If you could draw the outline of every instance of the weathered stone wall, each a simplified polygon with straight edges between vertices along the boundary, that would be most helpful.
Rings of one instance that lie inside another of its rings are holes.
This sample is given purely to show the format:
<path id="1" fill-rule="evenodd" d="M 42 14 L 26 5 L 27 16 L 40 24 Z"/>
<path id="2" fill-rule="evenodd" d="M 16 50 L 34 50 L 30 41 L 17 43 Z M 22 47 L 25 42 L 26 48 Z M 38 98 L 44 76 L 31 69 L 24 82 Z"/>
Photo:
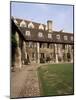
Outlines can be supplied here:
<path id="1" fill-rule="evenodd" d="M 31 46 L 31 49 L 28 45 L 30 44 L 28 43 L 27 48 L 26 46 L 27 51 L 26 51 L 30 58 L 30 61 L 32 61 L 32 55 L 34 52 L 34 59 L 36 62 L 37 63 L 41 62 L 39 61 L 41 56 L 41 53 L 44 53 L 44 58 L 48 57 L 53 58 L 51 59 L 57 63 L 60 62 L 68 61 L 67 54 L 67 52 L 68 54 L 70 49 L 70 52 L 71 60 L 69 61 L 73 61 L 73 51 L 71 47 L 71 45 L 67 45 L 66 43 L 64 50 L 63 48 L 63 44 L 52 44 L 50 43 L 49 47 L 47 47 L 48 43 L 42 43 L 41 47 L 40 48 L 40 43 L 38 42 L 36 42 L 36 46 L 35 47 L 33 46 Z M 31 44 L 32 45 L 32 42 Z M 63 58 L 63 56 L 64 56 L 64 57 Z M 65 60 L 64 61 L 64 59 L 65 59 Z"/>
<path id="2" fill-rule="evenodd" d="M 41 53 L 43 56 L 45 60 L 47 57 L 50 57 L 51 61 L 55 62 L 56 63 L 63 62 L 67 62 L 68 61 L 73 62 L 73 50 L 72 45 L 65 44 L 64 48 L 63 49 L 63 44 L 55 44 L 51 43 L 53 44 L 49 43 L 51 44 L 46 43 L 42 43 L 41 47 L 39 42 L 28 42 L 24 41 L 20 42 L 21 40 L 20 39 L 22 38 L 20 38 L 18 33 L 16 31 L 15 35 L 17 43 L 17 47 L 15 53 L 15 57 L 14 68 L 21 68 L 23 64 L 26 64 L 24 63 L 26 59 L 28 59 L 29 56 L 29 62 L 32 63 L 40 63 Z M 67 54 L 68 54 L 69 52 L 70 56 L 69 61 L 68 58 Z"/>

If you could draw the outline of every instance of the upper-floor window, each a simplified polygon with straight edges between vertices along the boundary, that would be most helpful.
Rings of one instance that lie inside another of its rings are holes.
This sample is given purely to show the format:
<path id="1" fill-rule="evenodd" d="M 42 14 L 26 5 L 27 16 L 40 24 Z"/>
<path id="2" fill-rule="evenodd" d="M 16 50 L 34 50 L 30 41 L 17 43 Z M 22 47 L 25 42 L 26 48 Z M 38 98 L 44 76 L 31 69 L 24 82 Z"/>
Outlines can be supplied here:
<path id="1" fill-rule="evenodd" d="M 39 27 L 39 29 L 44 30 L 44 28 L 42 24 L 40 24 Z"/>
<path id="2" fill-rule="evenodd" d="M 52 38 L 52 34 L 48 33 L 48 38 Z"/>
<path id="3" fill-rule="evenodd" d="M 28 25 L 28 28 L 34 28 L 34 26 L 32 22 L 31 21 Z"/>
<path id="4" fill-rule="evenodd" d="M 43 37 L 43 33 L 41 32 L 39 32 L 38 35 L 39 37 Z"/>
<path id="5" fill-rule="evenodd" d="M 20 26 L 21 27 L 27 27 L 27 25 L 25 21 L 23 21 L 25 20 L 21 21 Z"/>
<path id="6" fill-rule="evenodd" d="M 67 36 L 64 36 L 64 40 L 67 40 L 68 39 Z"/>
<path id="7" fill-rule="evenodd" d="M 26 31 L 25 34 L 26 36 L 30 36 L 30 31 Z"/>
<path id="8" fill-rule="evenodd" d="M 69 37 L 71 38 L 71 41 L 73 41 L 73 36 Z"/>
<path id="9" fill-rule="evenodd" d="M 59 41 L 60 38 L 60 35 L 58 35 L 60 34 L 56 35 L 56 37 Z"/>

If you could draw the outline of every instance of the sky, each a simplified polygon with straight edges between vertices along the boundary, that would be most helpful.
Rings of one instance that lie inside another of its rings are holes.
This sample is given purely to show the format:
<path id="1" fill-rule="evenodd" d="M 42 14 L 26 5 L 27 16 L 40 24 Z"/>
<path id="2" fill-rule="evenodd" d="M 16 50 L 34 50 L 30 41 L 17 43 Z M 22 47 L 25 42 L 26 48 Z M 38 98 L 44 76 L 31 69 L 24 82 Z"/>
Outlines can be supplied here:
<path id="1" fill-rule="evenodd" d="M 63 30 L 64 32 L 68 32 L 73 33 L 73 6 L 71 5 L 65 5 L 49 4 L 45 4 L 29 3 L 13 2 L 11 2 L 11 16 L 16 17 L 14 18 L 19 18 L 28 20 L 32 20 L 32 21 L 44 24 L 47 24 L 47 20 L 52 20 L 53 22 L 53 29 L 54 31 L 58 31 Z"/>

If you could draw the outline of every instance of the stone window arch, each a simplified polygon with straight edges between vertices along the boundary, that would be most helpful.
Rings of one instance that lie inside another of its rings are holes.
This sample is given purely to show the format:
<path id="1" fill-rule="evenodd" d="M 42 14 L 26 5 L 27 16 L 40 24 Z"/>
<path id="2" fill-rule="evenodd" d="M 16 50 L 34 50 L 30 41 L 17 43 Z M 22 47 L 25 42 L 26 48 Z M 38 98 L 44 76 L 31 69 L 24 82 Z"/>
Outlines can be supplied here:
<path id="1" fill-rule="evenodd" d="M 44 28 L 42 24 L 40 24 L 39 27 L 39 29 L 44 30 Z"/>
<path id="2" fill-rule="evenodd" d="M 23 19 L 20 24 L 20 27 L 27 27 L 27 25 L 25 21 Z"/>
<path id="3" fill-rule="evenodd" d="M 34 28 L 34 26 L 32 22 L 31 21 L 28 25 L 28 28 Z"/>

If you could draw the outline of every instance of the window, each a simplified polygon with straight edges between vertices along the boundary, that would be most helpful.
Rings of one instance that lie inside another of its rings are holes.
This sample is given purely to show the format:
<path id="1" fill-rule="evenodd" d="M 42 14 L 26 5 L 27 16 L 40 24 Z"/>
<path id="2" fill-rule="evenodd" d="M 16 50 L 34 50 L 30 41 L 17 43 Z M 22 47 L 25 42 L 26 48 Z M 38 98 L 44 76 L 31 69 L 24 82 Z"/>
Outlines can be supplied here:
<path id="1" fill-rule="evenodd" d="M 21 20 L 20 27 L 27 27 L 26 23 L 24 20 L 22 22 Z"/>
<path id="2" fill-rule="evenodd" d="M 62 44 L 62 49 L 65 49 L 65 44 Z"/>
<path id="3" fill-rule="evenodd" d="M 71 41 L 73 41 L 73 36 L 69 37 L 71 38 Z"/>
<path id="4" fill-rule="evenodd" d="M 64 40 L 67 40 L 67 36 L 64 36 Z"/>
<path id="5" fill-rule="evenodd" d="M 44 47 L 42 42 L 41 44 L 40 42 L 40 48 L 43 48 Z"/>
<path id="6" fill-rule="evenodd" d="M 40 24 L 39 27 L 39 29 L 44 30 L 44 28 L 42 24 Z"/>
<path id="7" fill-rule="evenodd" d="M 26 36 L 30 36 L 30 31 L 26 31 L 25 34 Z"/>
<path id="8" fill-rule="evenodd" d="M 39 37 L 43 37 L 43 33 L 41 32 L 39 32 L 38 35 Z"/>
<path id="9" fill-rule="evenodd" d="M 34 28 L 34 26 L 32 22 L 31 21 L 28 25 L 28 28 Z"/>
<path id="10" fill-rule="evenodd" d="M 59 41 L 60 38 L 60 35 L 58 35 L 60 34 L 56 35 L 56 37 Z"/>
<path id="11" fill-rule="evenodd" d="M 51 47 L 50 46 L 50 43 L 47 43 L 47 48 Z"/>
<path id="12" fill-rule="evenodd" d="M 48 32 L 48 38 L 52 38 L 52 34 L 49 34 Z"/>

